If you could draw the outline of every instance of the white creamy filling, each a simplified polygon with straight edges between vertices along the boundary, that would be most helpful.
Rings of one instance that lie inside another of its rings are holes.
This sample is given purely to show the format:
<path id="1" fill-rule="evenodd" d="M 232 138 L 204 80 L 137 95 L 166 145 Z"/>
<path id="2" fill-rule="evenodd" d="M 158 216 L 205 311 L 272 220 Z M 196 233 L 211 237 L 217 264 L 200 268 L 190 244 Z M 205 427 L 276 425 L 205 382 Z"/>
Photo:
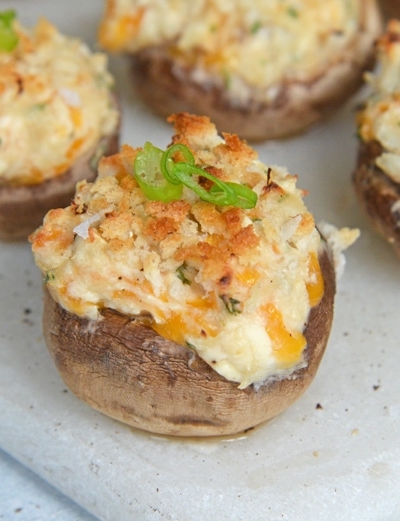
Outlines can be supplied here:
<path id="1" fill-rule="evenodd" d="M 188 341 L 194 346 L 200 357 L 204 360 L 216 371 L 228 380 L 240 383 L 239 388 L 244 388 L 253 383 L 265 379 L 270 375 L 276 373 L 277 367 L 276 358 L 273 352 L 271 341 L 262 322 L 258 322 L 252 317 L 241 315 L 227 321 L 221 333 L 214 338 L 188 337 Z"/>
<path id="2" fill-rule="evenodd" d="M 248 88 L 266 90 L 282 82 L 284 78 L 288 80 L 309 78 L 316 74 L 330 62 L 336 63 L 359 28 L 360 6 L 356 0 L 326 0 L 319 2 L 312 0 L 271 0 L 267 2 L 263 0 L 212 0 L 161 2 L 157 0 L 114 0 L 103 21 L 102 44 L 112 50 L 135 52 L 153 46 L 164 47 L 172 42 L 174 47 L 185 63 L 185 57 L 198 52 L 193 80 L 214 84 L 222 78 L 229 93 L 239 98 L 247 98 Z"/>
<path id="3" fill-rule="evenodd" d="M 372 90 L 361 115 L 362 119 L 361 136 L 366 140 L 377 139 L 385 150 L 375 161 L 376 165 L 396 183 L 400 183 L 400 60 L 400 43 L 396 38 L 400 33 L 400 25 L 398 21 L 392 20 L 388 26 L 389 38 L 385 35 L 378 44 L 378 62 L 374 73 L 367 74 L 366 79 Z"/>
<path id="4" fill-rule="evenodd" d="M 378 167 L 382 169 L 393 181 L 400 182 L 400 106 L 395 99 L 388 98 L 386 107 L 383 100 L 382 106 L 382 110 L 374 110 L 372 126 L 375 137 L 382 145 L 385 150 L 375 161 Z"/>
<path id="5" fill-rule="evenodd" d="M 107 242 L 101 239 L 95 228 L 100 216 L 96 214 L 73 228 L 80 235 L 75 239 L 73 249 L 53 272 L 56 281 L 49 286 L 63 285 L 67 281 L 67 291 L 53 294 L 63 307 L 68 309 L 71 298 L 82 303 L 82 309 L 86 317 L 95 320 L 99 319 L 99 307 L 108 307 L 130 315 L 137 315 L 145 311 L 151 313 L 156 321 L 161 323 L 175 311 L 186 317 L 188 326 L 193 322 L 191 302 L 197 298 L 190 285 L 183 285 L 176 275 L 177 263 L 171 265 L 168 271 L 159 254 L 146 250 L 144 242 L 138 249 L 126 250 L 123 255 L 111 254 L 107 247 Z M 242 388 L 266 379 L 281 369 L 271 346 L 271 341 L 265 328 L 265 322 L 258 309 L 263 302 L 271 302 L 278 310 L 284 310 L 285 326 L 294 331 L 301 331 L 308 318 L 309 304 L 305 282 L 308 278 L 308 256 L 306 248 L 302 254 L 289 248 L 278 263 L 273 252 L 266 248 L 264 254 L 269 276 L 263 278 L 253 287 L 250 300 L 245 303 L 244 313 L 236 315 L 222 314 L 224 322 L 220 333 L 215 336 L 187 335 L 186 341 L 194 346 L 200 357 L 228 380 L 238 382 Z M 319 243 L 317 232 L 307 239 L 307 248 Z M 146 289 L 145 280 L 151 281 L 152 293 Z M 96 240 L 89 240 L 89 227 L 93 227 L 92 235 Z M 49 269 L 55 262 L 46 258 Z M 161 295 L 168 295 L 168 300 L 163 299 Z"/>
<path id="6" fill-rule="evenodd" d="M 396 154 L 392 153 L 383 153 L 376 159 L 376 163 L 378 167 L 382 170 L 396 183 L 400 183 L 400 156 Z"/>
<path id="7" fill-rule="evenodd" d="M 27 32 L 24 37 L 29 43 L 26 50 L 23 43 L 12 53 L 0 53 L 0 156 L 0 177 L 5 180 L 25 184 L 34 184 L 61 174 L 68 170 L 78 157 L 92 149 L 101 138 L 114 132 L 118 122 L 118 113 L 112 105 L 110 91 L 113 81 L 107 70 L 106 56 L 99 54 L 92 54 L 82 42 L 62 36 L 50 23 L 42 20 L 31 34 Z M 16 89 L 15 76 L 20 78 L 20 89 Z"/>

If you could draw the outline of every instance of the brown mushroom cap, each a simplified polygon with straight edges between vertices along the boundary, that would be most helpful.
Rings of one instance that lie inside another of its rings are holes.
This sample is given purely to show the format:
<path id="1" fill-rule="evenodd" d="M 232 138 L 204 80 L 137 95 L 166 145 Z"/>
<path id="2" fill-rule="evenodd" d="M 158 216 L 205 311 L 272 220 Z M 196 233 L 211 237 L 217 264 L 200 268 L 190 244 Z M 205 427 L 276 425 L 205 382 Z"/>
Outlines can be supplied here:
<path id="1" fill-rule="evenodd" d="M 317 371 L 329 337 L 333 316 L 335 288 L 335 274 L 328 252 L 324 251 L 319 258 L 325 285 L 324 295 L 319 305 L 312 309 L 305 331 L 307 342 L 305 353 L 306 367 L 294 371 L 289 378 L 268 381 L 257 390 L 252 386 L 238 390 L 238 384 L 227 380 L 218 374 L 192 350 L 162 338 L 150 326 L 145 317 L 133 317 L 120 314 L 110 309 L 103 309 L 101 320 L 94 322 L 77 316 L 65 310 L 45 291 L 43 321 L 44 334 L 48 348 L 65 383 L 74 394 L 94 408 L 109 416 L 134 427 L 155 433 L 182 436 L 205 436 L 235 434 L 255 426 L 279 414 L 301 396 L 311 383 Z"/>
<path id="2" fill-rule="evenodd" d="M 337 62 L 328 65 L 327 69 L 303 82 L 284 82 L 280 87 L 280 93 L 274 102 L 249 102 L 247 107 L 233 106 L 223 89 L 200 84 L 191 80 L 191 69 L 179 66 L 172 60 L 163 46 L 152 47 L 136 53 L 133 57 L 133 75 L 137 91 L 143 99 L 155 112 L 164 117 L 172 113 L 187 112 L 207 115 L 220 128 L 249 140 L 256 141 L 280 138 L 300 132 L 329 114 L 353 94 L 362 84 L 364 71 L 372 67 L 375 61 L 373 43 L 382 30 L 380 13 L 375 0 L 362 0 L 361 4 L 362 10 L 359 31 Z"/>
<path id="3" fill-rule="evenodd" d="M 353 175 L 353 182 L 356 194 L 373 228 L 392 245 L 398 256 L 400 256 L 400 207 L 395 211 L 393 211 L 393 205 L 400 202 L 400 184 L 395 182 L 387 175 L 375 164 L 375 160 L 383 151 L 381 144 L 377 141 L 372 141 L 368 142 L 361 142 L 359 150 L 357 167 Z"/>

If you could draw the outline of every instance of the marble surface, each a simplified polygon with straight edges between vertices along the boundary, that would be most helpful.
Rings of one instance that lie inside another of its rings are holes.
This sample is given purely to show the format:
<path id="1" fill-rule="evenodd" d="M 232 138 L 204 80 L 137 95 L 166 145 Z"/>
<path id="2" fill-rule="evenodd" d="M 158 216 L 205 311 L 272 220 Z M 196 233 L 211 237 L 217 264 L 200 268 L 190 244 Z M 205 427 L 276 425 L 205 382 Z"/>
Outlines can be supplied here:
<path id="1" fill-rule="evenodd" d="M 0 520 L 5 521 L 98 521 L 95 517 L 85 511 L 74 502 L 38 476 L 4 452 L 0 450 Z"/>
<path id="2" fill-rule="evenodd" d="M 400 397 L 399 316 L 400 264 L 389 247 L 371 232 L 355 200 L 350 181 L 357 147 L 353 117 L 356 99 L 350 101 L 334 118 L 314 128 L 305 135 L 279 143 L 271 142 L 256 146 L 263 161 L 287 166 L 290 171 L 299 175 L 298 185 L 310 191 L 305 201 L 318 220 L 323 219 L 335 225 L 361 228 L 361 237 L 348 252 L 345 274 L 339 281 L 334 324 L 328 348 L 315 381 L 309 390 L 293 407 L 273 421 L 244 436 L 226 439 L 198 440 L 170 439 L 135 431 L 96 412 L 74 397 L 63 384 L 46 350 L 41 329 L 42 298 L 41 277 L 33 263 L 29 244 L 0 244 L 0 448 L 102 521 L 189 521 L 206 520 L 255 521 L 275 520 L 306 521 L 310 519 L 380 521 L 400 520 L 399 484 L 400 480 Z M 0 0 L 0 9 L 15 6 L 29 23 L 45 13 L 65 31 L 93 41 L 102 5 L 98 0 L 59 2 L 48 0 Z M 122 141 L 138 146 L 149 140 L 162 147 L 169 143 L 170 129 L 141 105 L 131 88 L 129 67 L 122 58 L 113 58 L 110 65 L 116 77 L 124 111 Z M 12 498 L 12 484 L 5 496 Z"/>

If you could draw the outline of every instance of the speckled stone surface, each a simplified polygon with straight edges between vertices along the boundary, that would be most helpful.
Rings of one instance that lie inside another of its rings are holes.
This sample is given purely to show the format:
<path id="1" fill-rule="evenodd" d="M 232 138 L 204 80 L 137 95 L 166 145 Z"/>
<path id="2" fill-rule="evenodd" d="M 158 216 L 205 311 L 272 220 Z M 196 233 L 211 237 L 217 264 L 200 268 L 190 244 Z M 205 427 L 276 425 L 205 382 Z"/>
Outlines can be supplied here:
<path id="1" fill-rule="evenodd" d="M 95 517 L 85 511 L 74 502 L 31 471 L 4 452 L 0 451 L 0 520 L 5 521 L 98 521 Z"/>
<path id="2" fill-rule="evenodd" d="M 351 100 L 335 117 L 302 136 L 279 143 L 271 142 L 256 146 L 263 161 L 287 166 L 290 172 L 299 175 L 298 185 L 310 191 L 305 201 L 318 220 L 323 219 L 337 226 L 360 227 L 362 236 L 348 252 L 345 274 L 339 281 L 334 325 L 328 348 L 316 379 L 307 393 L 289 410 L 273 421 L 244 436 L 232 439 L 196 440 L 169 439 L 138 432 L 101 415 L 79 401 L 65 388 L 47 352 L 41 330 L 41 277 L 34 265 L 28 244 L 0 244 L 0 448 L 13 456 L 56 488 L 103 521 L 191 521 L 206 520 L 255 521 L 276 520 L 307 521 L 311 519 L 381 521 L 400 520 L 399 486 L 400 478 L 400 392 L 399 320 L 400 263 L 386 244 L 372 233 L 356 203 L 350 181 L 357 146 L 353 117 L 356 100 Z M 12 6 L 20 9 L 27 21 L 34 21 L 38 15 L 46 14 L 65 31 L 93 40 L 101 9 L 99 0 L 59 2 L 48 0 L 0 0 L 0 10 Z M 136 99 L 130 87 L 128 63 L 113 57 L 112 62 L 124 108 L 123 141 L 138 146 L 151 139 L 157 146 L 167 146 L 170 135 L 169 127 L 149 113 Z"/>

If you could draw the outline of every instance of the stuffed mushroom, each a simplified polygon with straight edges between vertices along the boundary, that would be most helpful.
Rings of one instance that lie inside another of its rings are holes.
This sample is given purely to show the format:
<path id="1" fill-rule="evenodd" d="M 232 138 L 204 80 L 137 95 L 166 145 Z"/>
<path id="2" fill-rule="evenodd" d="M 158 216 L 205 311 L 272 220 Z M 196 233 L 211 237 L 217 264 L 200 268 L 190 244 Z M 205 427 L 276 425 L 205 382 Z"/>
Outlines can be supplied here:
<path id="1" fill-rule="evenodd" d="M 92 53 L 84 42 L 62 35 L 47 19 L 41 19 L 33 29 L 27 29 L 20 24 L 13 10 L 0 12 L 0 238 L 6 240 L 26 239 L 30 233 L 40 225 L 46 212 L 52 208 L 68 205 L 74 194 L 76 182 L 84 178 L 95 179 L 98 159 L 104 154 L 115 153 L 118 149 L 119 113 L 114 92 L 114 81 L 107 69 L 107 60 L 104 54 Z"/>
<path id="2" fill-rule="evenodd" d="M 125 144 L 117 155 L 101 159 L 98 178 L 94 183 L 80 182 L 71 206 L 50 211 L 30 239 L 35 259 L 45 279 L 44 332 L 48 347 L 65 382 L 76 395 L 103 413 L 140 429 L 169 435 L 202 436 L 230 434 L 252 428 L 285 410 L 307 389 L 314 377 L 327 344 L 333 317 L 335 286 L 335 256 L 303 203 L 304 192 L 296 187 L 296 178 L 283 168 L 264 165 L 250 146 L 231 133 L 219 135 L 208 118 L 183 113 L 169 117 L 176 129 L 171 143 L 164 151 L 149 143 L 137 149 Z M 357 236 L 356 230 L 337 231 L 349 245 Z"/>
<path id="3" fill-rule="evenodd" d="M 160 2 L 153 0 L 108 0 L 99 32 L 99 42 L 106 51 L 124 53 L 132 57 L 133 78 L 137 91 L 150 107 L 163 116 L 182 111 L 208 115 L 221 130 L 235 133 L 249 140 L 260 140 L 280 138 L 300 132 L 336 109 L 362 85 L 362 73 L 373 65 L 373 44 L 381 31 L 381 18 L 375 0 L 276 1 L 250 0 L 239 2 L 235 0 L 219 0 L 192 2 L 185 0 Z"/>
<path id="4" fill-rule="evenodd" d="M 360 107 L 357 114 L 357 121 L 359 140 L 359 146 L 357 164 L 353 177 L 353 182 L 358 199 L 372 227 L 391 244 L 396 253 L 400 256 L 400 103 L 400 21 L 392 20 L 388 23 L 387 31 L 378 42 L 376 49 L 379 65 L 375 73 L 367 76 L 370 91 L 367 97 Z"/>

